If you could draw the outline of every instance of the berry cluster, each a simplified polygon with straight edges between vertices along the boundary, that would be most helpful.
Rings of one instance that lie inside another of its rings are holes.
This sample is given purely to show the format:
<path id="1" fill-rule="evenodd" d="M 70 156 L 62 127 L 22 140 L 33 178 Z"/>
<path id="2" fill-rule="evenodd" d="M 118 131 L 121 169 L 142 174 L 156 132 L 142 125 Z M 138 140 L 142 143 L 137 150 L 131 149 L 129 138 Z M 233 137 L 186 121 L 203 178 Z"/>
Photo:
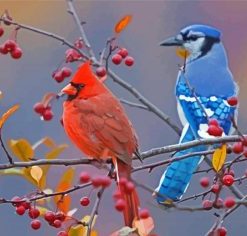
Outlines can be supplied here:
<path id="1" fill-rule="evenodd" d="M 38 102 L 33 106 L 33 110 L 38 114 L 39 114 L 44 121 L 50 121 L 53 117 L 54 115 L 52 111 L 50 106 L 45 106 L 42 102 Z"/>
<path id="2" fill-rule="evenodd" d="M 208 123 L 208 131 L 207 129 L 208 134 L 214 136 L 218 137 L 222 136 L 223 132 L 223 128 L 219 125 L 219 122 L 215 119 L 210 119 Z"/>
<path id="3" fill-rule="evenodd" d="M 117 53 L 112 56 L 112 62 L 116 65 L 122 64 L 121 63 L 124 58 L 124 61 L 125 65 L 130 67 L 131 66 L 134 64 L 134 58 L 130 56 L 127 55 L 129 54 L 127 49 L 125 48 L 120 48 Z"/>
<path id="4" fill-rule="evenodd" d="M 0 53 L 5 55 L 9 53 L 10 53 L 10 54 L 13 59 L 17 59 L 21 58 L 22 54 L 23 54 L 22 50 L 18 45 L 16 41 L 10 39 L 6 40 L 1 46 L 0 44 Z"/>
<path id="5" fill-rule="evenodd" d="M 66 67 L 62 67 L 61 69 L 54 72 L 53 71 L 52 77 L 56 82 L 60 83 L 64 81 L 64 79 L 70 77 L 72 73 L 72 70 L 70 68 Z"/>

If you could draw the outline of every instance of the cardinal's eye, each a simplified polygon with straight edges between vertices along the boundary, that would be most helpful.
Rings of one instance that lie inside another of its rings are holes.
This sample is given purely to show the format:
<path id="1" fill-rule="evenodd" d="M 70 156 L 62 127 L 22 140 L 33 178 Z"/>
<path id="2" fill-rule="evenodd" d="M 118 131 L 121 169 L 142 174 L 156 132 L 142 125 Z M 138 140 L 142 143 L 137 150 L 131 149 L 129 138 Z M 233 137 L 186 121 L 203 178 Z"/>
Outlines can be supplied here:
<path id="1" fill-rule="evenodd" d="M 86 86 L 83 84 L 78 84 L 71 82 L 70 84 L 74 87 L 79 91 L 80 90 L 84 87 Z"/>

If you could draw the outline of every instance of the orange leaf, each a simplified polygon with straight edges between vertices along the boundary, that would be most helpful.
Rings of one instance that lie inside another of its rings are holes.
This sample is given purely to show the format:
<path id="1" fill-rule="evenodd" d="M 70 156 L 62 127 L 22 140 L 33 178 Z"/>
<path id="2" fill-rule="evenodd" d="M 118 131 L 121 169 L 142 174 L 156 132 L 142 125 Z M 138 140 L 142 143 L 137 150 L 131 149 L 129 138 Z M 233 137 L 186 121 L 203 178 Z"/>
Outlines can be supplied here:
<path id="1" fill-rule="evenodd" d="M 1 129 L 6 121 L 19 107 L 19 105 L 17 104 L 15 105 L 8 110 L 8 111 L 4 113 L 0 119 L 0 129 Z"/>
<path id="2" fill-rule="evenodd" d="M 114 29 L 116 33 L 119 33 L 125 29 L 132 19 L 132 16 L 131 15 L 127 15 L 125 16 L 116 24 Z"/>
<path id="3" fill-rule="evenodd" d="M 150 234 L 154 227 L 154 222 L 152 218 L 150 217 L 149 217 L 146 219 L 135 220 L 133 223 L 133 227 L 137 229 L 140 236 L 148 236 Z"/>
<path id="4" fill-rule="evenodd" d="M 180 47 L 176 49 L 176 52 L 177 56 L 178 56 L 184 59 L 188 58 L 189 54 L 190 55 L 189 51 L 183 48 Z"/>
<path id="5" fill-rule="evenodd" d="M 227 154 L 226 145 L 227 144 L 223 144 L 220 148 L 217 148 L 213 154 L 212 163 L 213 167 L 217 173 L 220 169 L 221 169 L 225 162 Z"/>

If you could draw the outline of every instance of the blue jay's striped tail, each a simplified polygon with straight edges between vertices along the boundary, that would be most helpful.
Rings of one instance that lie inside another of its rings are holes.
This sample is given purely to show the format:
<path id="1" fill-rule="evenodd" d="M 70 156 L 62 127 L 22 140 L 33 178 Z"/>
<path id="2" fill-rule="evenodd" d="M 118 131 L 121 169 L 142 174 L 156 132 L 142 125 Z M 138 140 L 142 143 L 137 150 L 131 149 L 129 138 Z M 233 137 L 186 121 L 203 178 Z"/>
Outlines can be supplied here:
<path id="1" fill-rule="evenodd" d="M 175 201 L 179 200 L 182 196 L 186 190 L 188 186 L 194 171 L 196 170 L 201 160 L 201 156 L 194 156 L 171 163 L 163 174 L 160 181 L 159 185 L 156 190 L 157 194 L 157 199 L 158 203 L 163 203 L 170 200 Z M 194 140 L 194 136 L 190 127 L 188 125 L 184 130 L 179 143 L 182 143 Z M 190 153 L 206 150 L 206 146 L 198 146 L 178 152 L 173 157 L 178 157 Z"/>

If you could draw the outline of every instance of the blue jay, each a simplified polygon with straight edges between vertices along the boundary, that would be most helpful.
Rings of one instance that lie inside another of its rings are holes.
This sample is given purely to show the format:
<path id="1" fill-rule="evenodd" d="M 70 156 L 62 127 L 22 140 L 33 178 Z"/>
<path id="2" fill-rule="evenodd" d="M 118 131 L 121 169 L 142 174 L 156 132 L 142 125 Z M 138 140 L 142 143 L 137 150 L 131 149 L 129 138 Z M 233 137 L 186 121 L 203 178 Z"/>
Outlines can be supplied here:
<path id="1" fill-rule="evenodd" d="M 189 55 L 185 62 L 184 67 L 179 71 L 176 84 L 175 91 L 177 102 L 177 106 L 179 117 L 183 126 L 183 130 L 179 142 L 182 143 L 197 139 L 213 137 L 207 133 L 209 119 L 217 119 L 220 125 L 223 129 L 223 136 L 232 133 L 234 130 L 232 123 L 232 118 L 236 119 L 237 111 L 237 107 L 228 105 L 227 98 L 236 96 L 238 92 L 238 88 L 228 67 L 227 56 L 223 45 L 221 41 L 221 34 L 219 30 L 210 26 L 204 25 L 191 25 L 181 30 L 178 35 L 161 42 L 160 46 L 179 46 L 189 52 Z M 182 196 L 188 187 L 193 173 L 197 168 L 203 158 L 200 156 L 194 156 L 170 164 L 162 176 L 159 185 L 156 190 L 158 203 L 165 203 L 171 201 L 178 201 Z M 178 157 L 185 154 L 206 150 L 207 146 L 200 146 L 177 152 L 174 156 Z"/>

